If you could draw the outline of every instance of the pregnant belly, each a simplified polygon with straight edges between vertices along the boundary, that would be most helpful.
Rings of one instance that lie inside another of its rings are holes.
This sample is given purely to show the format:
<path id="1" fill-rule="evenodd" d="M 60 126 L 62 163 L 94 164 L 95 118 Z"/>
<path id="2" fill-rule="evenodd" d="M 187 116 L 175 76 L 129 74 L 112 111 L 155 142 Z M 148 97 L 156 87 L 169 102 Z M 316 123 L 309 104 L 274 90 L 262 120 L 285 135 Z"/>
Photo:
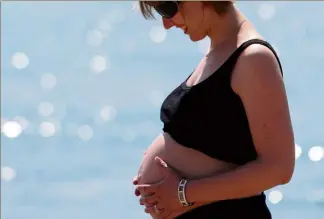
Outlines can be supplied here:
<path id="1" fill-rule="evenodd" d="M 163 133 L 156 138 L 149 147 L 146 152 L 143 158 L 138 175 L 140 184 L 146 184 L 155 183 L 163 179 L 158 170 L 154 160 L 155 157 L 158 156 L 168 163 L 168 165 L 178 172 L 181 176 L 190 179 L 197 179 L 224 172 L 226 172 L 236 167 L 236 165 L 227 163 L 210 157 L 198 151 L 188 148 L 184 147 L 173 140 L 167 133 Z M 190 210 L 195 207 L 196 207 L 202 204 L 196 203 L 195 206 L 184 208 L 183 212 L 174 212 L 171 218 L 173 218 Z"/>

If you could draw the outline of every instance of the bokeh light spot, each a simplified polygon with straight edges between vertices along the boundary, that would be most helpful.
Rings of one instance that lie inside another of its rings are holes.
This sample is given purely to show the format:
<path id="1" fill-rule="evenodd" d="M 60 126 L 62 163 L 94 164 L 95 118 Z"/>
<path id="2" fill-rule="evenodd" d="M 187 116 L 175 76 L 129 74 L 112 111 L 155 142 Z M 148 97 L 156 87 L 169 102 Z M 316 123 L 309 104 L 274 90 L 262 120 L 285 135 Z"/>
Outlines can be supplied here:
<path id="1" fill-rule="evenodd" d="M 78 127 L 77 131 L 77 135 L 81 140 L 86 141 L 90 140 L 93 136 L 93 132 L 92 128 L 88 125 L 81 125 L 83 126 Z"/>
<path id="2" fill-rule="evenodd" d="M 52 103 L 48 102 L 41 102 L 38 107 L 38 111 L 41 116 L 50 116 L 54 111 L 54 107 Z"/>
<path id="3" fill-rule="evenodd" d="M 268 196 L 269 200 L 272 204 L 277 204 L 282 201 L 283 197 L 282 191 L 281 193 L 279 190 L 274 190 L 270 192 Z"/>
<path id="4" fill-rule="evenodd" d="M 165 29 L 163 27 L 159 26 L 153 26 L 150 31 L 149 34 L 151 40 L 156 43 L 161 43 L 166 39 L 167 33 Z"/>
<path id="5" fill-rule="evenodd" d="M 268 3 L 262 3 L 260 7 L 259 6 L 258 14 L 261 19 L 265 20 L 269 20 L 273 18 L 276 12 L 276 8 L 275 8 L 274 4 Z"/>
<path id="6" fill-rule="evenodd" d="M 52 122 L 42 122 L 39 129 L 40 133 L 43 137 L 50 137 L 54 135 L 56 131 L 55 126 Z"/>
<path id="7" fill-rule="evenodd" d="M 324 150 L 322 146 L 313 146 L 313 148 L 312 146 L 308 152 L 309 159 L 314 162 L 317 162 L 321 160 L 322 159 L 323 159 L 324 154 Z"/>
<path id="8" fill-rule="evenodd" d="M 6 121 L 3 126 L 2 128 L 3 128 L 2 132 L 9 138 L 14 138 L 18 137 L 21 133 L 22 132 L 22 128 L 20 124 L 16 121 Z"/>
<path id="9" fill-rule="evenodd" d="M 19 69 L 23 69 L 27 67 L 29 64 L 29 60 L 28 56 L 24 53 L 20 52 L 15 53 L 12 57 L 12 64 L 15 68 Z"/>
<path id="10" fill-rule="evenodd" d="M 86 38 L 87 44 L 91 46 L 98 46 L 102 44 L 104 40 L 104 36 L 102 32 L 100 30 L 96 29 L 92 30 L 91 30 L 87 33 Z"/>
<path id="11" fill-rule="evenodd" d="M 90 65 L 91 70 L 95 73 L 101 73 L 107 69 L 108 65 L 107 60 L 108 59 L 103 56 L 98 55 L 94 56 L 91 60 Z"/>
<path id="12" fill-rule="evenodd" d="M 127 127 L 125 128 L 121 131 L 120 136 L 125 142 L 132 142 L 136 139 L 138 135 L 136 131 L 133 129 L 135 128 Z"/>
<path id="13" fill-rule="evenodd" d="M 302 148 L 297 144 L 295 144 L 295 158 L 296 160 L 301 156 L 302 152 Z"/>
<path id="14" fill-rule="evenodd" d="M 54 88 L 57 82 L 57 80 L 54 74 L 50 73 L 46 73 L 42 75 L 41 79 L 40 84 L 43 89 L 50 89 Z"/>
<path id="15" fill-rule="evenodd" d="M 11 181 L 15 179 L 17 174 L 15 170 L 9 167 L 8 167 L 4 166 L 6 167 L 1 167 L 1 180 L 6 181 Z"/>
<path id="16" fill-rule="evenodd" d="M 105 120 L 106 122 L 114 120 L 117 114 L 117 112 L 115 108 L 111 106 L 104 106 L 100 111 L 100 115 L 104 122 Z"/>

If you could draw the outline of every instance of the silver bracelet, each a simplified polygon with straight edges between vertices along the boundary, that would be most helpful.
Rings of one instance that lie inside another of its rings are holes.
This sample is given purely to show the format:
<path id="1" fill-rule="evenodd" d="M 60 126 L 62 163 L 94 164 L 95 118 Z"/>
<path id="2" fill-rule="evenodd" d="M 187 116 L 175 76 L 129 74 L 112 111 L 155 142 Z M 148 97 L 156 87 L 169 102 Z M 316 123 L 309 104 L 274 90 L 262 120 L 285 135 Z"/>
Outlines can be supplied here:
<path id="1" fill-rule="evenodd" d="M 189 203 L 187 202 L 185 192 L 187 181 L 186 179 L 182 179 L 182 181 L 181 179 L 178 185 L 178 196 L 179 200 L 183 207 L 184 206 L 191 206 L 195 203 Z"/>

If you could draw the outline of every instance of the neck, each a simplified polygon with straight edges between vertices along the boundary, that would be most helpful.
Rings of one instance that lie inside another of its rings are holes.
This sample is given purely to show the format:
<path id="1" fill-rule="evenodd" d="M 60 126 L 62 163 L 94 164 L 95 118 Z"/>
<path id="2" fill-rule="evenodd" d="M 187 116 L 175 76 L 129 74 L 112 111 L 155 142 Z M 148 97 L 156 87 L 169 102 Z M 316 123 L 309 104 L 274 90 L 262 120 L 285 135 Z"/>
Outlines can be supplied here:
<path id="1" fill-rule="evenodd" d="M 210 49 L 211 50 L 212 50 L 217 47 L 224 43 L 229 39 L 231 39 L 237 35 L 240 27 L 244 19 L 243 15 L 236 9 L 234 5 L 233 5 L 226 14 L 221 16 L 215 13 L 212 15 L 210 20 L 214 21 L 212 22 L 211 22 L 209 31 L 208 36 L 209 37 L 211 42 Z"/>

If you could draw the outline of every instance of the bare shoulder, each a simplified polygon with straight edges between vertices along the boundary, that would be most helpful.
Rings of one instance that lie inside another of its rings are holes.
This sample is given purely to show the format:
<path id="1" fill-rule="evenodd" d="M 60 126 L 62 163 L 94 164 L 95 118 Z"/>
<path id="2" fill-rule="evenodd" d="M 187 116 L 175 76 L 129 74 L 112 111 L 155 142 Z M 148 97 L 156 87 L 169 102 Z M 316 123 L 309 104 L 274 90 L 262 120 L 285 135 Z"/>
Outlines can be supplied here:
<path id="1" fill-rule="evenodd" d="M 241 55 L 233 72 L 231 85 L 234 91 L 241 99 L 245 109 L 254 143 L 260 159 L 271 163 L 277 165 L 282 175 L 283 184 L 289 182 L 293 171 L 295 158 L 294 151 L 294 138 L 290 116 L 288 101 L 282 76 L 279 63 L 274 53 L 268 48 L 262 45 L 255 44 L 247 48 Z"/>
<path id="2" fill-rule="evenodd" d="M 279 83 L 283 83 L 282 75 L 279 63 L 273 51 L 267 47 L 263 45 L 259 44 L 254 44 L 245 49 L 239 58 L 234 69 L 232 76 L 232 82 L 231 80 L 233 90 L 238 94 L 242 89 L 246 89 L 246 87 L 251 87 L 251 85 L 258 86 L 256 85 L 265 86 L 274 86 Z"/>

